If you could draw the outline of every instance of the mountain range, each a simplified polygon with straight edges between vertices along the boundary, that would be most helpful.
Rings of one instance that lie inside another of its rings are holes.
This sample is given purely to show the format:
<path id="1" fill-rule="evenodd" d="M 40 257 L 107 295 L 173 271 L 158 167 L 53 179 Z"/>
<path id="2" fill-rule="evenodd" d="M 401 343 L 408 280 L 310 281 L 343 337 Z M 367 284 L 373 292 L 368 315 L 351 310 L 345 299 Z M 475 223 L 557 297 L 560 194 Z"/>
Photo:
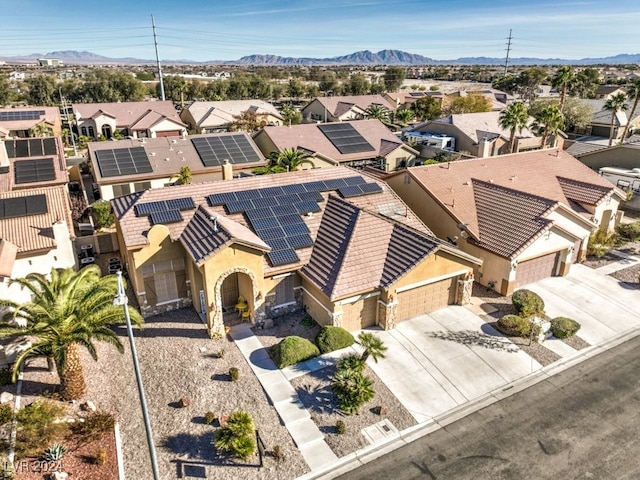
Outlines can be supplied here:
<path id="1" fill-rule="evenodd" d="M 285 57 L 274 55 L 256 55 L 244 56 L 237 60 L 215 60 L 200 62 L 188 60 L 162 60 L 166 64 L 217 64 L 240 65 L 391 65 L 500 65 L 504 64 L 505 58 L 479 57 L 464 57 L 448 60 L 437 60 L 427 57 L 398 50 L 388 49 L 375 53 L 368 50 L 360 51 L 341 56 L 325 58 L 293 57 Z M 132 58 L 112 58 L 85 51 L 67 51 L 50 52 L 46 54 L 36 53 L 22 56 L 0 57 L 0 60 L 10 63 L 34 63 L 40 58 L 57 58 L 68 64 L 154 64 L 155 60 Z M 558 58 L 535 58 L 525 57 L 513 58 L 509 60 L 510 65 L 554 65 L 569 64 L 573 65 L 622 64 L 640 64 L 640 54 L 619 54 L 611 57 L 587 58 L 573 60 Z"/>

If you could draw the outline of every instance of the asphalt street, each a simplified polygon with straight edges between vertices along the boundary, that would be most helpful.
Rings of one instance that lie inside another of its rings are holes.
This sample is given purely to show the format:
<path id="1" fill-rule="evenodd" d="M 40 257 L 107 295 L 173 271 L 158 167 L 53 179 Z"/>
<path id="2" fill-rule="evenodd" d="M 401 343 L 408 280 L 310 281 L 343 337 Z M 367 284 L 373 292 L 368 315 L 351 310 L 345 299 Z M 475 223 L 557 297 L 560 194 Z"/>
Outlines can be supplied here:
<path id="1" fill-rule="evenodd" d="M 493 479 L 632 479 L 640 476 L 640 336 L 629 341 L 464 418 L 340 477 L 344 480 L 369 479 L 421 479 L 438 480 Z"/>

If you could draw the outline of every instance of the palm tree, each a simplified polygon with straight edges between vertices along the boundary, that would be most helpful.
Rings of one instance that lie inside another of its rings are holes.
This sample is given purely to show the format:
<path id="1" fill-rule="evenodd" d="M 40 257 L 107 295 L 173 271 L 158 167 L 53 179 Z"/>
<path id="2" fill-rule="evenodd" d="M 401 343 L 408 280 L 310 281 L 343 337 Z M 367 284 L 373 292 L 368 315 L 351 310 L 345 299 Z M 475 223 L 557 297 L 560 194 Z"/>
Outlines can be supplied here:
<path id="1" fill-rule="evenodd" d="M 560 110 L 563 109 L 568 89 L 572 85 L 575 80 L 575 76 L 574 72 L 573 67 L 569 66 L 562 66 L 556 73 L 556 75 L 552 78 L 551 83 L 554 88 L 560 88 L 561 92 L 560 105 Z"/>
<path id="2" fill-rule="evenodd" d="M 31 137 L 43 137 L 52 136 L 53 132 L 52 128 L 44 123 L 38 123 L 31 128 L 29 132 Z"/>
<path id="3" fill-rule="evenodd" d="M 190 168 L 187 166 L 181 166 L 179 173 L 173 178 L 176 178 L 176 183 L 182 185 L 184 185 L 191 184 L 192 180 L 192 174 Z"/>
<path id="4" fill-rule="evenodd" d="M 390 123 L 390 110 L 382 105 L 371 104 L 364 112 L 365 119 L 376 119 L 387 125 Z"/>
<path id="5" fill-rule="evenodd" d="M 312 160 L 310 160 L 308 154 L 301 150 L 293 148 L 286 148 L 276 152 L 272 152 L 271 156 L 271 162 L 276 165 L 281 167 L 289 171 L 299 170 L 301 166 L 305 164 L 310 165 L 313 167 L 315 166 Z"/>
<path id="6" fill-rule="evenodd" d="M 510 138 L 509 142 L 510 146 L 510 153 L 514 153 L 515 149 L 515 137 L 516 131 L 521 132 L 528 122 L 528 115 L 527 110 L 524 104 L 520 102 L 515 102 L 511 104 L 500 113 L 499 119 L 499 123 L 502 128 L 510 131 Z"/>
<path id="7" fill-rule="evenodd" d="M 377 363 L 378 359 L 386 358 L 384 353 L 387 349 L 382 340 L 377 336 L 369 332 L 361 332 L 358 338 L 358 343 L 364 350 L 361 356 L 361 361 L 364 363 L 370 357 Z"/>
<path id="8" fill-rule="evenodd" d="M 407 125 L 410 122 L 415 118 L 415 113 L 410 109 L 401 109 L 403 110 L 398 110 L 395 114 L 395 118 L 400 121 L 403 125 Z"/>
<path id="9" fill-rule="evenodd" d="M 633 104 L 629 114 L 627 123 L 624 130 L 622 137 L 623 142 L 626 140 L 631 121 L 634 117 L 640 98 L 640 79 L 638 79 L 628 87 L 627 95 L 627 99 L 629 100 L 633 99 Z"/>
<path id="10" fill-rule="evenodd" d="M 607 100 L 604 105 L 604 109 L 612 112 L 610 126 L 609 141 L 608 145 L 611 146 L 613 142 L 614 132 L 614 126 L 617 112 L 627 110 L 628 106 L 626 103 L 627 96 L 623 93 L 619 93 L 614 95 Z"/>
<path id="11" fill-rule="evenodd" d="M 48 280 L 44 275 L 32 273 L 23 278 L 11 280 L 32 292 L 32 301 L 21 304 L 8 300 L 0 300 L 0 306 L 8 307 L 8 311 L 3 317 L 0 326 L 0 338 L 29 337 L 32 345 L 17 356 L 13 369 L 13 375 L 16 380 L 21 366 L 29 359 L 39 357 L 53 358 L 61 383 L 61 397 L 66 400 L 78 399 L 84 394 L 86 387 L 80 353 L 80 347 L 85 347 L 93 358 L 97 360 L 95 340 L 113 345 L 122 353 L 124 348 L 116 333 L 109 326 L 124 321 L 124 313 L 121 306 L 114 305 L 113 300 L 117 291 L 117 278 L 113 275 L 102 277 L 100 267 L 92 264 L 77 272 L 72 269 L 52 270 Z M 138 311 L 128 306 L 131 320 L 141 326 L 143 319 Z"/>
<path id="12" fill-rule="evenodd" d="M 564 117 L 558 105 L 548 105 L 539 111 L 532 126 L 542 138 L 542 148 L 546 147 L 549 135 L 554 135 L 554 148 L 556 144 L 557 136 L 558 131 L 564 127 Z"/>

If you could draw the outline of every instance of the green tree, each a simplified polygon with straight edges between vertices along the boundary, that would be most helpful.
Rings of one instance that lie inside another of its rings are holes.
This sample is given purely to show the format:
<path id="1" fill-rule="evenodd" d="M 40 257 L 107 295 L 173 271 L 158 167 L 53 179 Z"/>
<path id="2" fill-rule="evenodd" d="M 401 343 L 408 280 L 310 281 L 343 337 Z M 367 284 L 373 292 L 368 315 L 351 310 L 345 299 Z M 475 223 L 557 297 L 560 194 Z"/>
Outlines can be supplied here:
<path id="1" fill-rule="evenodd" d="M 521 132 L 528 122 L 528 115 L 527 110 L 524 104 L 520 102 L 514 102 L 502 111 L 499 116 L 499 123 L 502 128 L 510 131 L 510 138 L 509 142 L 510 148 L 510 152 L 514 153 L 516 145 L 515 142 L 515 137 L 516 131 Z"/>
<path id="2" fill-rule="evenodd" d="M 191 169 L 187 166 L 181 166 L 179 173 L 173 178 L 176 178 L 176 183 L 182 185 L 184 185 L 191 184 L 192 180 L 192 174 Z"/>
<path id="3" fill-rule="evenodd" d="M 356 369 L 343 369 L 336 372 L 333 379 L 332 388 L 338 399 L 340 409 L 349 415 L 356 414 L 363 405 L 374 397 L 374 391 L 372 382 L 370 378 L 365 376 Z"/>
<path id="4" fill-rule="evenodd" d="M 247 110 L 239 115 L 235 116 L 233 122 L 228 129 L 231 131 L 235 131 L 254 132 L 262 128 L 267 124 L 266 120 L 259 118 L 255 112 Z"/>
<path id="5" fill-rule="evenodd" d="M 174 102 L 175 103 L 180 103 L 181 106 L 184 107 L 185 94 L 187 90 L 187 83 L 184 77 L 177 75 L 167 75 L 163 77 L 163 84 L 165 92 L 165 98 Z M 161 98 L 159 82 L 157 88 L 157 94 L 158 98 Z"/>
<path id="6" fill-rule="evenodd" d="M 318 87 L 320 91 L 325 97 L 330 93 L 337 94 L 336 92 L 338 89 L 339 83 L 334 72 L 323 72 L 318 83 Z"/>
<path id="7" fill-rule="evenodd" d="M 48 279 L 45 275 L 32 273 L 23 278 L 11 280 L 31 292 L 33 298 L 30 302 L 19 304 L 9 300 L 1 300 L 0 304 L 9 309 L 0 325 L 0 336 L 5 339 L 26 336 L 32 338 L 32 345 L 19 354 L 13 367 L 14 380 L 22 365 L 30 358 L 40 357 L 53 358 L 61 383 L 61 397 L 67 400 L 79 399 L 86 389 L 79 347 L 85 347 L 95 361 L 98 357 L 95 341 L 111 344 L 122 353 L 124 348 L 118 336 L 109 326 L 124 322 L 123 307 L 112 304 L 117 291 L 117 279 L 113 275 L 102 277 L 100 266 L 90 265 L 76 272 L 71 269 L 60 270 L 52 269 Z M 141 325 L 143 321 L 141 315 L 133 308 L 129 307 L 129 314 L 134 323 Z M 25 326 L 20 326 L 20 322 L 25 322 Z"/>
<path id="8" fill-rule="evenodd" d="M 561 94 L 560 98 L 560 102 L 559 109 L 562 110 L 564 106 L 565 100 L 569 89 L 575 81 L 575 74 L 572 66 L 565 66 L 559 68 L 555 75 L 551 78 L 551 84 L 554 88 L 559 89 Z"/>
<path id="9" fill-rule="evenodd" d="M 297 78 L 293 78 L 289 80 L 287 88 L 287 95 L 291 98 L 299 99 L 304 96 L 306 92 L 306 88 L 304 84 Z"/>
<path id="10" fill-rule="evenodd" d="M 116 102 L 125 102 L 142 101 L 147 93 L 145 85 L 133 76 L 127 73 L 118 71 L 113 72 L 105 69 L 98 69 L 89 72 L 86 77 L 84 84 L 79 85 L 78 90 L 75 95 L 81 98 L 82 102 L 89 103 Z"/>
<path id="11" fill-rule="evenodd" d="M 370 83 L 364 74 L 360 73 L 353 73 L 349 78 L 349 80 L 346 86 L 347 93 L 351 95 L 365 95 L 369 93 L 370 89 Z"/>
<path id="12" fill-rule="evenodd" d="M 399 90 L 406 76 L 406 69 L 401 67 L 392 66 L 387 68 L 383 76 L 384 85 L 387 92 L 395 92 Z"/>
<path id="13" fill-rule="evenodd" d="M 280 112 L 286 125 L 290 125 L 299 124 L 302 122 L 302 113 L 298 110 L 290 103 L 286 103 L 281 106 Z"/>
<path id="14" fill-rule="evenodd" d="M 433 120 L 442 116 L 442 108 L 440 102 L 435 98 L 431 96 L 426 96 L 421 98 L 420 98 L 413 103 L 410 108 L 414 112 L 415 116 L 419 120 Z"/>
<path id="15" fill-rule="evenodd" d="M 30 137 L 43 137 L 52 136 L 53 132 L 52 128 L 43 122 L 34 125 L 29 131 Z"/>
<path id="16" fill-rule="evenodd" d="M 27 87 L 26 99 L 29 104 L 41 106 L 52 106 L 57 105 L 57 97 L 58 93 L 56 84 L 56 80 L 53 76 L 45 75 L 40 75 L 24 80 Z"/>
<path id="17" fill-rule="evenodd" d="M 592 67 L 588 67 L 576 73 L 574 81 L 570 86 L 569 93 L 572 95 L 582 98 L 594 98 L 596 89 L 600 82 L 600 75 L 598 70 Z"/>
<path id="18" fill-rule="evenodd" d="M 534 122 L 532 127 L 542 138 L 541 144 L 543 149 L 546 147 L 548 138 L 551 134 L 554 138 L 553 146 L 556 147 L 557 136 L 558 132 L 564 127 L 564 117 L 558 105 L 548 105 L 538 112 L 534 117 Z"/>
<path id="19" fill-rule="evenodd" d="M 93 215 L 98 229 L 108 228 L 112 226 L 115 222 L 115 216 L 113 215 L 110 202 L 101 200 L 93 203 L 92 208 Z"/>
<path id="20" fill-rule="evenodd" d="M 534 100 L 536 95 L 536 90 L 541 83 L 546 79 L 547 75 L 546 69 L 539 67 L 531 67 L 521 71 L 517 78 L 518 92 L 526 102 L 530 102 Z"/>
<path id="21" fill-rule="evenodd" d="M 483 95 L 479 94 L 472 94 L 474 93 L 454 98 L 449 104 L 446 109 L 448 114 L 458 114 L 471 113 L 490 112 L 492 109 L 492 105 L 490 100 Z"/>
<path id="22" fill-rule="evenodd" d="M 401 123 L 402 125 L 406 125 L 413 120 L 414 120 L 415 116 L 415 112 L 413 110 L 409 109 L 403 109 L 395 112 L 395 119 Z"/>
<path id="23" fill-rule="evenodd" d="M 636 113 L 636 112 L 640 98 L 640 79 L 638 79 L 627 88 L 627 99 L 633 102 L 632 107 L 629 114 L 627 123 L 625 126 L 622 138 L 623 143 L 626 140 L 630 125 Z"/>
<path id="24" fill-rule="evenodd" d="M 206 83 L 208 84 L 202 89 L 202 94 L 204 98 L 208 101 L 223 101 L 228 99 L 227 93 L 228 87 L 228 82 L 221 80 L 217 80 Z"/>
<path id="25" fill-rule="evenodd" d="M 383 359 L 386 356 L 384 352 L 388 349 L 380 338 L 374 334 L 369 332 L 360 332 L 357 343 L 363 348 L 363 352 L 361 356 L 362 363 L 366 362 L 368 358 L 372 358 L 376 364 L 379 359 Z"/>
<path id="26" fill-rule="evenodd" d="M 364 115 L 366 119 L 376 119 L 380 121 L 386 125 L 390 125 L 391 113 L 389 109 L 381 105 L 372 104 L 364 111 Z"/>
<path id="27" fill-rule="evenodd" d="M 250 80 L 246 75 L 242 74 L 235 75 L 228 81 L 227 96 L 229 100 L 237 100 L 246 99 L 250 97 Z"/>
<path id="28" fill-rule="evenodd" d="M 6 106 L 10 101 L 11 97 L 11 93 L 10 86 L 8 80 L 6 76 L 2 75 L 0 78 L 0 106 Z"/>
<path id="29" fill-rule="evenodd" d="M 610 131 L 609 136 L 609 141 L 608 145 L 611 146 L 613 142 L 615 127 L 614 129 L 616 116 L 619 111 L 625 111 L 628 109 L 628 105 L 626 104 L 627 96 L 623 93 L 619 93 L 607 99 L 604 105 L 605 110 L 611 111 Z"/>
<path id="30" fill-rule="evenodd" d="M 306 152 L 293 148 L 286 148 L 279 151 L 271 153 L 270 157 L 271 163 L 280 167 L 287 171 L 295 171 L 300 169 L 304 165 L 310 165 L 313 169 L 314 164 Z"/>
<path id="31" fill-rule="evenodd" d="M 512 75 L 504 75 L 497 77 L 492 80 L 492 88 L 508 93 L 512 95 L 516 93 L 518 89 L 518 79 Z"/>

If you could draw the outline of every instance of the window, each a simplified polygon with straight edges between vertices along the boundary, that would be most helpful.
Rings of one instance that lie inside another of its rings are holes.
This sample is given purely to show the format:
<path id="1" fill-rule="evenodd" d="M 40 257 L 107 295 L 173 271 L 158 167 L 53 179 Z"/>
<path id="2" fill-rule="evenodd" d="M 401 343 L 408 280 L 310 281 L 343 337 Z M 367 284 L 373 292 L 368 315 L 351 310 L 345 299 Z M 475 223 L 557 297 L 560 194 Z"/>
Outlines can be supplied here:
<path id="1" fill-rule="evenodd" d="M 281 279 L 276 288 L 276 297 L 275 302 L 276 306 L 279 305 L 295 302 L 295 295 L 294 290 L 296 275 L 292 274 Z"/>
<path id="2" fill-rule="evenodd" d="M 95 137 L 95 132 L 93 126 L 89 126 L 88 129 L 88 136 L 96 138 Z"/>
<path id="3" fill-rule="evenodd" d="M 134 183 L 134 187 L 133 191 L 136 192 L 144 191 L 150 189 L 151 189 L 151 182 L 136 182 L 138 183 Z"/>
<path id="4" fill-rule="evenodd" d="M 81 126 L 81 135 L 83 136 L 87 136 L 87 129 L 84 125 L 82 128 Z"/>
<path id="5" fill-rule="evenodd" d="M 119 185 L 114 185 L 112 186 L 114 198 L 129 194 L 131 191 L 130 184 L 117 184 Z"/>
<path id="6" fill-rule="evenodd" d="M 103 125 L 101 131 L 102 129 L 102 134 L 105 138 L 109 139 L 112 137 L 112 133 L 110 125 Z"/>

